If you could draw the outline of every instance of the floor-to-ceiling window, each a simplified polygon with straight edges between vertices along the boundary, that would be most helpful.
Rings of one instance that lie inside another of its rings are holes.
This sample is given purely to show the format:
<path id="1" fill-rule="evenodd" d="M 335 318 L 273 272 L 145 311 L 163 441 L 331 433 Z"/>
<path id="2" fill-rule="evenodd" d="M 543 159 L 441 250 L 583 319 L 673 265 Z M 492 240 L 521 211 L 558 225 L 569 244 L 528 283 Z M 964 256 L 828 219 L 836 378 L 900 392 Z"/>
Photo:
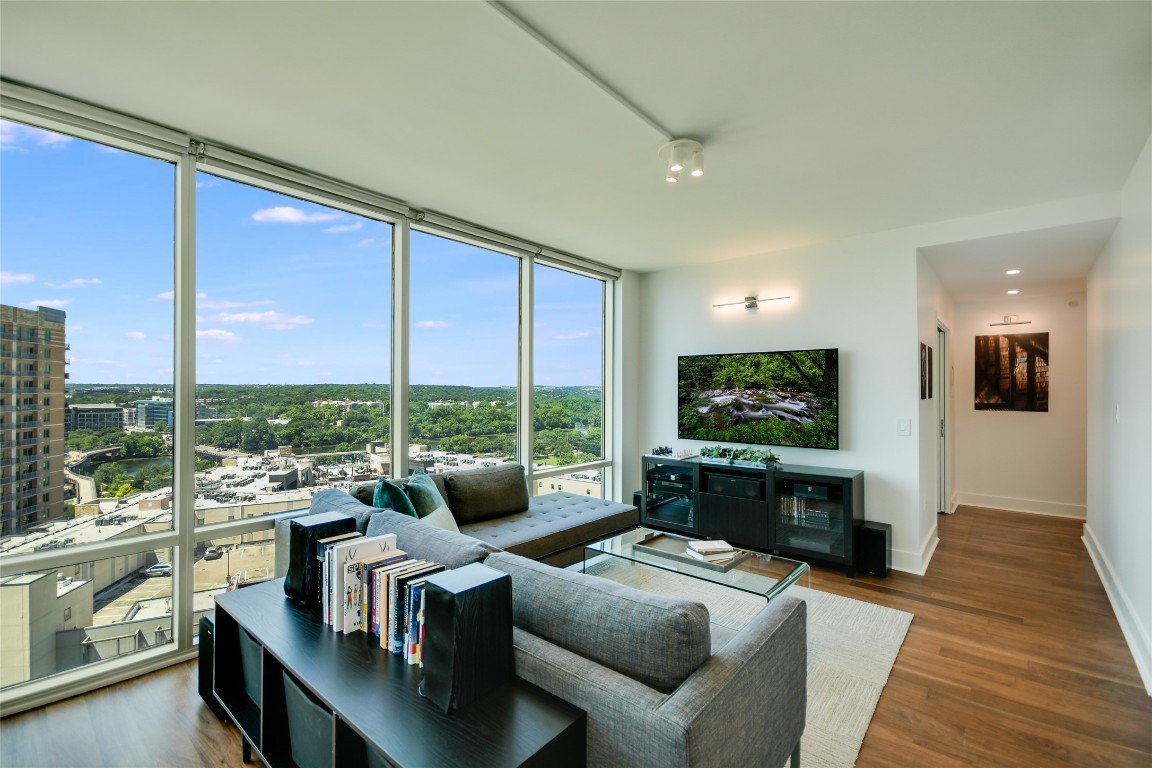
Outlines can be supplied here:
<path id="1" fill-rule="evenodd" d="M 540 479 L 574 492 L 601 496 L 611 459 L 605 448 L 607 300 L 614 271 L 502 235 L 497 241 L 468 236 L 464 221 L 431 226 L 425 213 L 371 192 L 200 143 L 181 133 L 64 100 L 4 84 L 1 163 L 0 478 L 3 482 L 0 581 L 3 710 L 6 714 L 192 655 L 197 615 L 211 609 L 213 594 L 272 576 L 274 522 L 307 507 L 312 492 L 420 469 L 444 471 L 519 460 L 527 465 L 534 492 L 549 492 Z"/>
<path id="2" fill-rule="evenodd" d="M 600 467 L 581 468 L 562 474 L 552 473 L 553 468 L 597 462 L 603 458 L 604 284 L 602 280 L 536 263 L 533 278 L 533 408 L 534 458 L 537 465 L 536 493 L 545 493 L 558 490 L 600 497 L 604 496 L 604 477 Z"/>
<path id="3" fill-rule="evenodd" d="M 2 483 L 0 560 L 18 565 L 0 579 L 0 686 L 7 688 L 173 642 L 171 547 L 146 544 L 148 534 L 172 532 L 173 330 L 174 163 L 5 119 L 0 124 L 3 154 L 0 217 L 3 270 L 0 274 L 0 365 L 0 479 Z M 113 557 L 69 557 L 88 545 L 117 546 Z"/>
<path id="4" fill-rule="evenodd" d="M 410 240 L 409 403 L 410 466 L 432 472 L 502 463 L 515 459 L 517 452 L 519 285 L 519 258 L 430 233 L 413 231 Z"/>

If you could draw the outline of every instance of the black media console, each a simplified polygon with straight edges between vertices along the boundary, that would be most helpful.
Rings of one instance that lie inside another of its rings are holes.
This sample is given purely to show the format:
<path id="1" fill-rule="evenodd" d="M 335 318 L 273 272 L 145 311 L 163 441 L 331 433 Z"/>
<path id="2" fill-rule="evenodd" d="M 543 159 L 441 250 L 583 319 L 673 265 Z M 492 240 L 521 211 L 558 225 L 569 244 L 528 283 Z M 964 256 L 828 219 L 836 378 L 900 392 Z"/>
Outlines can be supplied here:
<path id="1" fill-rule="evenodd" d="M 780 553 L 841 564 L 851 577 L 856 564 L 856 537 L 864 520 L 863 471 L 776 464 L 771 469 L 739 462 L 731 463 L 694 457 L 683 459 L 651 455 L 643 457 L 643 481 L 640 495 L 641 525 L 706 538 L 718 538 L 755 551 Z"/>
<path id="2" fill-rule="evenodd" d="M 285 597 L 282 578 L 217 596 L 215 614 L 213 692 L 242 733 L 246 763 L 254 752 L 268 767 L 294 766 L 286 695 L 304 701 L 313 723 L 306 738 L 332 744 L 316 762 L 331 767 L 474 765 L 495 766 L 584 766 L 586 750 L 586 713 L 518 677 L 467 708 L 446 715 L 418 692 L 422 671 L 378 647 L 378 638 L 362 632 L 337 634 L 310 612 L 291 604 Z M 257 670 L 244 669 L 241 634 L 250 649 L 255 641 Z M 257 673 L 245 686 L 245 671 Z"/>

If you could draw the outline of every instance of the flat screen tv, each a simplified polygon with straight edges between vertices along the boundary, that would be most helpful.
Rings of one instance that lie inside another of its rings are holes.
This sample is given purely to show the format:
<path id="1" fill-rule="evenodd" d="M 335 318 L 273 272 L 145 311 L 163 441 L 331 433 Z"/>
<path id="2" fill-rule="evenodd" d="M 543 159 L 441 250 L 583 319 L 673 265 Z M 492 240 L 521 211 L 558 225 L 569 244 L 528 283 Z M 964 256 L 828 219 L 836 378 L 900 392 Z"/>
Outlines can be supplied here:
<path id="1" fill-rule="evenodd" d="M 678 361 L 678 437 L 682 439 L 775 446 L 838 449 L 838 348 L 809 350 L 679 356 Z"/>

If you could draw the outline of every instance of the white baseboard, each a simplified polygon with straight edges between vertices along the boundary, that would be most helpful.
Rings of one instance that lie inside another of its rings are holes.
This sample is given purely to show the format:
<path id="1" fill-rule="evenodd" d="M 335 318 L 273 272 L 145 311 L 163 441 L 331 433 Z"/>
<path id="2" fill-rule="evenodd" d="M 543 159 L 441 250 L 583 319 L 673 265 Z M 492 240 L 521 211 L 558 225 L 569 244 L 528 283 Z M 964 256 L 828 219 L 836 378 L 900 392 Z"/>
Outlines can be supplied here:
<path id="1" fill-rule="evenodd" d="M 892 554 L 892 569 L 923 576 L 926 572 L 930 561 L 939 543 L 939 539 L 936 524 L 932 528 L 918 552 L 893 549 Z"/>
<path id="2" fill-rule="evenodd" d="M 1109 561 L 1089 525 L 1086 522 L 1082 539 L 1100 578 L 1149 696 L 1152 696 L 1152 641 L 1149 634 L 1149 628 L 1143 626 L 1121 584 L 1117 579 Z"/>
<path id="3" fill-rule="evenodd" d="M 971 493 L 958 493 L 956 497 L 957 505 L 974 506 L 978 507 L 1080 519 L 1086 519 L 1086 504 L 1070 504 L 1059 502 Z"/>

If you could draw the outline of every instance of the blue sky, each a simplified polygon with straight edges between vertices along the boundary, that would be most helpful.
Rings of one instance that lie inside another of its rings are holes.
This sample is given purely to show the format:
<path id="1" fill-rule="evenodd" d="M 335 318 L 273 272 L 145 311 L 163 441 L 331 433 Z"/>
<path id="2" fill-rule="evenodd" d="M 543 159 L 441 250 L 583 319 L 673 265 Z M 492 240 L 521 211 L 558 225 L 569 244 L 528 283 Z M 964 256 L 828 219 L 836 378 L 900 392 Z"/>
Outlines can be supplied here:
<path id="1" fill-rule="evenodd" d="M 0 140 L 0 302 L 21 307 L 50 306 L 66 311 L 70 383 L 171 383 L 173 348 L 173 249 L 174 167 L 167 163 L 2 120 Z M 201 173 L 197 181 L 197 380 L 204 383 L 382 383 L 390 381 L 390 225 Z M 516 384 L 517 263 L 514 258 L 424 233 L 412 232 L 410 380 L 416 384 L 512 385 Z M 600 382 L 601 282 L 538 266 L 535 275 L 536 384 L 597 386 Z"/>

